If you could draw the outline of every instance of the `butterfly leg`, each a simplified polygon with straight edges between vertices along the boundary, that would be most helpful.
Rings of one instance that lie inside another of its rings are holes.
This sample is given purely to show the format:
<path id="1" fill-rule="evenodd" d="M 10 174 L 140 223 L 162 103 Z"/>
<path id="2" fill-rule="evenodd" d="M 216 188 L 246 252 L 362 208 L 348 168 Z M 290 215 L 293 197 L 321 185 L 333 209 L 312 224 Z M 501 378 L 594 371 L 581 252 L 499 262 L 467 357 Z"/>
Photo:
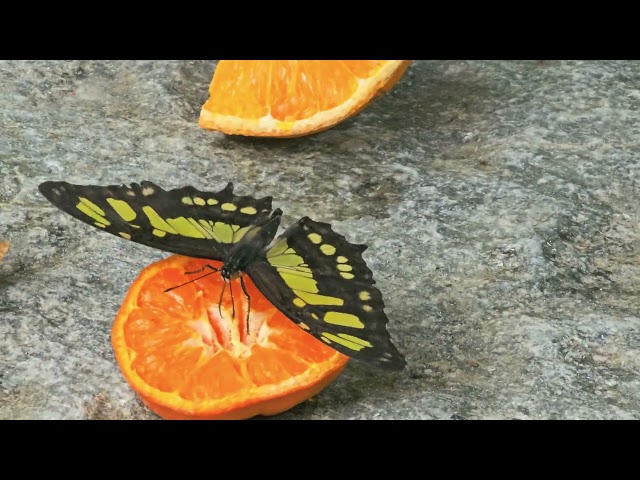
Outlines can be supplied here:
<path id="1" fill-rule="evenodd" d="M 220 296 L 219 301 L 219 312 L 220 318 L 222 318 L 221 303 L 222 305 L 223 295 L 226 287 L 227 281 L 228 280 L 224 279 L 223 287 L 222 287 Z"/>
<path id="2" fill-rule="evenodd" d="M 247 306 L 246 327 L 246 331 L 247 337 L 250 333 L 250 325 L 249 321 L 250 309 L 250 297 L 246 289 L 245 284 L 243 278 L 243 276 L 240 277 L 240 282 L 243 292 L 245 295 L 247 299 Z"/>
<path id="3" fill-rule="evenodd" d="M 213 272 L 217 272 L 222 270 L 214 267 L 209 264 L 207 264 L 201 268 L 197 270 L 188 272 L 184 272 L 185 275 L 188 275 L 202 272 L 204 270 L 207 268 L 211 269 Z"/>
<path id="4" fill-rule="evenodd" d="M 212 270 L 212 271 L 194 279 L 176 286 L 168 288 L 169 289 L 164 290 L 164 294 L 170 291 L 196 281 L 217 272 L 221 271 L 221 269 L 217 269 L 208 264 L 198 270 L 190 272 L 185 272 L 185 275 L 198 273 L 203 271 L 206 267 Z"/>
<path id="5" fill-rule="evenodd" d="M 232 283 L 231 279 L 230 281 L 229 279 L 229 284 L 230 292 L 232 303 L 232 319 L 236 318 L 235 317 L 235 304 L 233 296 Z"/>

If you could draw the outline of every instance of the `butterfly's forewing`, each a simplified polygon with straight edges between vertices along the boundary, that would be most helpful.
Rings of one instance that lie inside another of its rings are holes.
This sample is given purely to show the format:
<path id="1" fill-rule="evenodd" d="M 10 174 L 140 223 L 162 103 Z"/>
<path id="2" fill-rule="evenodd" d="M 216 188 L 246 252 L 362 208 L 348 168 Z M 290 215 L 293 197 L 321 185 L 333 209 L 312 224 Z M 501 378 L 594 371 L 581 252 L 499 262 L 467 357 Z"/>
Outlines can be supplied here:
<path id="1" fill-rule="evenodd" d="M 74 185 L 66 182 L 44 182 L 39 187 L 40 192 L 57 207 L 78 219 L 120 237 L 156 248 L 183 255 L 218 260 L 223 260 L 231 245 L 239 241 L 252 226 L 267 219 L 271 210 L 271 197 L 257 199 L 247 196 L 235 196 L 231 182 L 220 192 L 202 192 L 190 186 L 167 191 L 150 182 L 133 183 L 129 185 L 113 186 Z"/>
<path id="2" fill-rule="evenodd" d="M 316 222 L 305 216 L 286 231 L 266 253 L 265 257 L 253 262 L 246 270 L 253 282 L 270 301 L 282 312 L 304 329 L 330 346 L 350 357 L 374 363 L 383 368 L 398 370 L 404 368 L 405 360 L 392 343 L 386 327 L 388 320 L 383 310 L 384 305 L 380 291 L 375 288 L 371 270 L 367 267 L 361 255 L 367 246 L 351 244 L 341 235 L 334 232 L 329 224 Z"/>

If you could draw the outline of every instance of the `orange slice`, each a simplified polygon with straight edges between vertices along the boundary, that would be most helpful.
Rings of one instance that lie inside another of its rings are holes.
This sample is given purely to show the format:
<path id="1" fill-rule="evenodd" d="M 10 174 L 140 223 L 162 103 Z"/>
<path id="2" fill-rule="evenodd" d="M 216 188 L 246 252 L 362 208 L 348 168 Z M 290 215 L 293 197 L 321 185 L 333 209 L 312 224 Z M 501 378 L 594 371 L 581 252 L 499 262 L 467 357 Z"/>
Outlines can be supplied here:
<path id="1" fill-rule="evenodd" d="M 259 60 L 253 61 L 221 60 L 217 66 L 209 89 L 210 97 L 202 108 L 199 120 L 200 127 L 238 135 L 276 137 L 292 137 L 310 134 L 329 128 L 360 111 L 378 96 L 389 90 L 401 78 L 411 61 L 401 60 Z"/>
<path id="2" fill-rule="evenodd" d="M 112 343 L 117 361 L 125 378 L 149 408 L 164 419 L 243 419 L 258 415 L 273 415 L 291 408 L 318 393 L 335 379 L 346 365 L 348 358 L 306 333 L 276 309 L 257 289 L 247 275 L 244 280 L 251 301 L 248 333 L 246 325 L 247 303 L 238 279 L 231 281 L 236 315 L 232 318 L 231 294 L 227 285 L 219 313 L 218 304 L 223 284 L 220 274 L 216 273 L 165 293 L 166 289 L 196 278 L 210 271 L 185 276 L 184 272 L 197 270 L 208 264 L 220 268 L 220 262 L 174 255 L 146 267 L 131 286 L 113 324 Z"/>
<path id="3" fill-rule="evenodd" d="M 0 242 L 0 260 L 2 260 L 4 256 L 5 256 L 9 249 L 9 243 L 5 242 Z"/>

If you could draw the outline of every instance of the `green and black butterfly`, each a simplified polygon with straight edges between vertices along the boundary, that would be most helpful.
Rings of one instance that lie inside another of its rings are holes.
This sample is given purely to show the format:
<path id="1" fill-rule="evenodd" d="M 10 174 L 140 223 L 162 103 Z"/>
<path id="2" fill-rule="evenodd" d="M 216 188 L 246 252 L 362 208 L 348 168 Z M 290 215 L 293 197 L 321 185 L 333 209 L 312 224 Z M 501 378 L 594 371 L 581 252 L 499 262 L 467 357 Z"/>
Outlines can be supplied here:
<path id="1" fill-rule="evenodd" d="M 316 222 L 305 216 L 290 227 L 272 243 L 279 227 L 282 212 L 279 208 L 272 211 L 272 197 L 257 199 L 250 196 L 235 196 L 232 182 L 219 192 L 202 192 L 190 186 L 166 191 L 151 182 L 106 186 L 79 185 L 49 181 L 39 185 L 40 192 L 57 207 L 82 221 L 129 240 L 173 253 L 223 262 L 220 273 L 226 281 L 242 273 L 248 274 L 256 286 L 273 305 L 302 328 L 345 355 L 383 368 L 397 370 L 405 367 L 405 360 L 392 343 L 386 328 L 388 320 L 383 310 L 384 305 L 380 291 L 374 287 L 372 273 L 361 256 L 367 245 L 351 244 L 341 235 L 334 232 L 329 224 Z"/>

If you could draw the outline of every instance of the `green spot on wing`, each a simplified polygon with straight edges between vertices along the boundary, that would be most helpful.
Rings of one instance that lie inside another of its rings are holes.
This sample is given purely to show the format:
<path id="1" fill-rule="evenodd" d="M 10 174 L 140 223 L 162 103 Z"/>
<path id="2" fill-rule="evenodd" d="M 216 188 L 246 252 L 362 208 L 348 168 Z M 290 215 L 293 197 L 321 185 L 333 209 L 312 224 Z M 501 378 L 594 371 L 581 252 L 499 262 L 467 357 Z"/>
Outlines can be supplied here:
<path id="1" fill-rule="evenodd" d="M 113 198 L 107 198 L 107 201 L 118 215 L 124 220 L 128 222 L 133 221 L 136 217 L 136 213 L 128 203 L 124 201 Z"/>

